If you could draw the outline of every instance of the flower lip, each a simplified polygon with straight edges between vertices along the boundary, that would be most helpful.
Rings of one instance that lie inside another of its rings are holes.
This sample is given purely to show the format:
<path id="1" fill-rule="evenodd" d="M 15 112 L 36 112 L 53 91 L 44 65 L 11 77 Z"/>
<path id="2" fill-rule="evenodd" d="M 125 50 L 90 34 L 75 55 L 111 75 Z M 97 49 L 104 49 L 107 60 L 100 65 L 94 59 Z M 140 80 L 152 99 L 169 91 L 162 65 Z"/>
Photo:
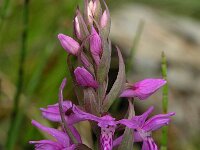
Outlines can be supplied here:
<path id="1" fill-rule="evenodd" d="M 109 115 L 106 115 L 100 118 L 102 119 L 99 120 L 102 120 L 98 122 L 98 126 L 106 128 L 109 126 L 111 126 L 115 127 L 117 125 L 117 121 L 115 121 L 115 118 L 114 118 Z"/>

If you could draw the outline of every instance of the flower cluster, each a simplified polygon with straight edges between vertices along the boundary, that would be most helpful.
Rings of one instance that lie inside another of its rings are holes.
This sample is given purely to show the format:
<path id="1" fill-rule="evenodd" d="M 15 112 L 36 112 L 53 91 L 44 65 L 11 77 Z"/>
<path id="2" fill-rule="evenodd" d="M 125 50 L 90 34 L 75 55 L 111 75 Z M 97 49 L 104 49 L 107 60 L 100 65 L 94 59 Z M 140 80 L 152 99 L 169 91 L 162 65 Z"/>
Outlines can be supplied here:
<path id="1" fill-rule="evenodd" d="M 162 114 L 156 115 L 147 120 L 148 116 L 152 111 L 154 107 L 150 107 L 146 112 L 139 116 L 135 116 L 131 111 L 133 111 L 133 99 L 145 100 L 165 84 L 167 82 L 162 79 L 147 79 L 134 83 L 126 83 L 125 67 L 122 55 L 118 47 L 116 49 L 119 59 L 119 69 L 117 77 L 111 89 L 108 91 L 108 83 L 109 81 L 108 74 L 110 66 L 111 56 L 112 51 L 109 36 L 111 21 L 109 11 L 105 2 L 97 0 L 85 0 L 84 16 L 77 8 L 74 20 L 74 39 L 64 34 L 58 34 L 58 38 L 61 44 L 61 45 L 68 54 L 67 62 L 72 76 L 74 88 L 79 104 L 80 105 L 75 105 L 69 100 L 64 100 L 63 95 L 63 90 L 67 82 L 64 78 L 59 90 L 59 102 L 56 104 L 47 106 L 47 108 L 41 108 L 41 110 L 43 117 L 53 122 L 61 123 L 61 128 L 57 129 L 46 127 L 34 120 L 31 123 L 36 127 L 52 136 L 55 140 L 50 140 L 30 141 L 30 143 L 35 145 L 35 150 L 41 150 L 46 149 L 51 150 L 60 150 L 89 149 L 89 147 L 83 144 L 80 136 L 74 125 L 79 122 L 87 120 L 92 123 L 92 127 L 96 132 L 94 133 L 98 136 L 99 148 L 102 150 L 112 150 L 113 148 L 118 146 L 123 142 L 125 133 L 117 137 L 114 136 L 116 130 L 119 125 L 127 129 L 131 129 L 131 135 L 135 142 L 143 142 L 142 150 L 156 150 L 158 149 L 151 135 L 152 131 L 156 130 L 170 123 L 170 118 L 175 113 Z M 107 112 L 115 100 L 121 97 L 129 98 L 129 115 L 128 119 L 117 120 Z"/>

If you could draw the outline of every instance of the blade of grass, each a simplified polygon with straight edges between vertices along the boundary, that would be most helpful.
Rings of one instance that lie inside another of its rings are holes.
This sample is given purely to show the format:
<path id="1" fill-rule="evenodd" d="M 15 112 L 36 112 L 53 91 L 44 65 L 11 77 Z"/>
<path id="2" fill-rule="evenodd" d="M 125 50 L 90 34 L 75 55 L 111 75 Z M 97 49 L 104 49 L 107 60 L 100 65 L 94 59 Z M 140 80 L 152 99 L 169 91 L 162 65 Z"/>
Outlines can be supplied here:
<path id="1" fill-rule="evenodd" d="M 24 65 L 27 48 L 27 42 L 28 28 L 28 24 L 29 0 L 24 0 L 23 9 L 23 22 L 22 41 L 22 46 L 20 51 L 19 68 L 18 73 L 18 77 L 16 93 L 14 97 L 14 101 L 13 110 L 11 116 L 11 121 L 8 133 L 6 144 L 6 149 L 8 150 L 12 150 L 14 147 L 15 143 L 17 139 L 18 134 L 17 133 L 20 126 L 19 126 L 22 117 L 18 117 L 23 115 L 20 115 L 21 111 L 19 111 L 19 108 L 20 96 L 22 92 L 23 85 L 24 79 Z"/>
<path id="2" fill-rule="evenodd" d="M 130 72 L 132 67 L 133 67 L 133 61 L 135 54 L 136 50 L 137 50 L 140 39 L 144 26 L 144 22 L 142 19 L 139 23 L 136 33 L 136 34 L 133 41 L 133 45 L 130 52 L 129 57 L 127 60 L 126 65 L 126 73 L 129 73 Z"/>
<path id="3" fill-rule="evenodd" d="M 168 83 L 166 83 L 163 87 L 162 96 L 163 94 L 162 99 L 162 105 L 163 113 L 165 113 L 166 114 L 168 110 Z M 167 150 L 167 143 L 168 127 L 166 126 L 167 127 L 163 127 L 162 130 L 161 148 L 161 150 Z M 166 57 L 164 52 L 162 52 L 162 65 L 161 67 L 163 79 L 167 80 L 167 64 Z"/>

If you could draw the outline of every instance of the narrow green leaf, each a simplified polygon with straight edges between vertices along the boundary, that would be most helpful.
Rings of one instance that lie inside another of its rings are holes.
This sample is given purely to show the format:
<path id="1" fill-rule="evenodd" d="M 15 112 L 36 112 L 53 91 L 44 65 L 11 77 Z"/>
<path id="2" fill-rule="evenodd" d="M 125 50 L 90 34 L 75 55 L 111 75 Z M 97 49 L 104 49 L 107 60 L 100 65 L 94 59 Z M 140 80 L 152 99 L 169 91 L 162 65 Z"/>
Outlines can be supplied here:
<path id="1" fill-rule="evenodd" d="M 99 108 L 98 106 L 96 93 L 95 92 L 93 88 L 86 88 L 82 91 L 84 91 L 84 107 L 86 110 L 86 111 L 96 115 L 98 115 L 97 111 L 98 112 L 99 112 L 98 108 Z"/>
<path id="2" fill-rule="evenodd" d="M 139 43 L 140 39 L 144 26 L 144 22 L 142 19 L 139 23 L 139 24 L 137 28 L 136 34 L 133 41 L 133 47 L 132 45 L 131 51 L 128 58 L 126 62 L 126 73 L 129 73 L 130 72 L 132 67 L 133 67 L 133 61 L 135 54 L 136 51 Z"/>
<path id="3" fill-rule="evenodd" d="M 104 28 L 103 27 L 101 31 L 103 34 L 103 38 L 107 39 L 110 33 L 111 21 L 110 13 L 107 5 L 105 1 L 106 0 L 102 0 L 105 7 L 105 11 L 106 11 L 108 16 L 108 20 L 107 24 Z"/>
<path id="4" fill-rule="evenodd" d="M 67 59 L 67 63 L 69 70 L 73 83 L 73 88 L 75 92 L 77 99 L 80 105 L 83 106 L 83 91 L 81 87 L 76 84 L 76 82 L 74 74 L 74 68 L 72 64 L 72 62 L 70 58 L 71 55 L 68 55 Z"/>
<path id="5" fill-rule="evenodd" d="M 133 136 L 133 130 L 129 128 L 126 127 L 124 132 L 122 142 L 119 147 L 118 150 L 126 150 L 124 149 L 129 150 L 133 150 L 133 139 L 134 141 Z M 129 100 L 129 114 L 128 119 L 131 119 L 135 114 L 133 103 L 132 104 L 131 100 Z"/>
<path id="6" fill-rule="evenodd" d="M 93 150 L 87 146 L 83 144 L 77 144 L 74 149 L 77 150 Z"/>
<path id="7" fill-rule="evenodd" d="M 21 111 L 19 106 L 21 98 L 20 97 L 20 96 L 22 93 L 24 82 L 24 69 L 26 54 L 27 49 L 28 33 L 29 14 L 29 0 L 24 0 L 23 5 L 23 19 L 22 17 L 23 24 L 22 37 L 20 55 L 19 63 L 18 76 L 17 87 L 16 92 L 14 97 L 14 101 L 12 113 L 10 126 L 8 132 L 6 143 L 6 146 L 5 146 L 7 150 L 13 150 L 15 146 L 18 136 L 17 132 L 18 133 L 21 121 L 23 117 L 23 112 L 21 115 Z"/>
<path id="8" fill-rule="evenodd" d="M 125 85 L 126 76 L 125 73 L 125 67 L 122 55 L 118 47 L 117 46 L 117 50 L 119 59 L 119 69 L 118 73 L 117 78 L 110 91 L 106 97 L 104 103 L 103 107 L 105 112 L 107 112 L 107 111 L 113 103 L 116 98 L 118 97 Z"/>

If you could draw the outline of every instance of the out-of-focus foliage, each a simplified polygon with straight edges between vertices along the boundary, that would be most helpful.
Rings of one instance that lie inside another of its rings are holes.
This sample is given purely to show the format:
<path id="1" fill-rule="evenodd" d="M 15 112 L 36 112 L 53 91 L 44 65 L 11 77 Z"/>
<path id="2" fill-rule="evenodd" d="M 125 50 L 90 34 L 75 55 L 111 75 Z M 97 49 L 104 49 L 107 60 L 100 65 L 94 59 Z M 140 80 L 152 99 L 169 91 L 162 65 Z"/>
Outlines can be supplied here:
<path id="1" fill-rule="evenodd" d="M 175 13 L 181 15 L 185 15 L 196 18 L 200 19 L 200 4 L 199 0 L 125 0 L 129 2 L 134 2 L 141 3 L 152 6 L 154 8 L 159 10 L 163 10 L 167 11 L 171 13 Z M 118 5 L 121 3 L 124 3 L 124 1 L 117 0 L 117 3 L 111 5 L 111 7 L 115 7 L 115 5 Z M 112 2 L 112 0 L 109 1 L 111 4 Z"/>
<path id="2" fill-rule="evenodd" d="M 31 127 L 30 122 L 31 116 L 28 117 L 29 113 L 34 118 L 40 115 L 38 109 L 36 113 L 30 111 L 35 103 L 35 108 L 43 107 L 49 104 L 57 102 L 58 89 L 60 82 L 64 76 L 68 76 L 66 61 L 66 54 L 58 43 L 57 34 L 61 32 L 67 34 L 72 35 L 72 22 L 77 5 L 81 5 L 82 1 L 80 0 L 65 0 L 57 1 L 53 0 L 37 1 L 30 1 L 29 6 L 28 42 L 28 46 L 26 54 L 25 67 L 25 81 L 23 87 L 23 98 L 22 103 L 29 101 L 26 105 L 27 112 L 22 122 L 23 128 L 20 128 L 17 144 L 20 149 L 24 149 L 30 139 L 34 138 L 35 133 L 35 129 Z M 23 23 L 22 16 L 23 1 L 10 1 L 8 7 L 6 16 L 1 20 L 0 39 L 0 72 L 2 81 L 7 80 L 12 86 L 16 84 L 19 62 L 19 54 L 21 46 L 22 32 Z M 11 105 L 6 110 L 6 115 L 0 120 L 1 134 L 0 140 L 1 138 L 0 146 L 4 145 L 8 128 L 8 120 L 11 111 L 13 99 L 9 99 L 6 93 L 1 92 L 2 96 L 0 100 L 0 106 L 2 106 L 7 100 L 12 102 L 6 104 Z M 72 89 L 69 81 L 68 88 L 68 95 Z M 0 3 L 2 8 L 6 0 Z M 8 87 L 8 91 L 13 89 Z M 10 96 L 14 98 L 14 95 Z M 6 77 L 6 79 L 2 77 Z M 1 111 L 2 115 L 3 111 Z"/>

